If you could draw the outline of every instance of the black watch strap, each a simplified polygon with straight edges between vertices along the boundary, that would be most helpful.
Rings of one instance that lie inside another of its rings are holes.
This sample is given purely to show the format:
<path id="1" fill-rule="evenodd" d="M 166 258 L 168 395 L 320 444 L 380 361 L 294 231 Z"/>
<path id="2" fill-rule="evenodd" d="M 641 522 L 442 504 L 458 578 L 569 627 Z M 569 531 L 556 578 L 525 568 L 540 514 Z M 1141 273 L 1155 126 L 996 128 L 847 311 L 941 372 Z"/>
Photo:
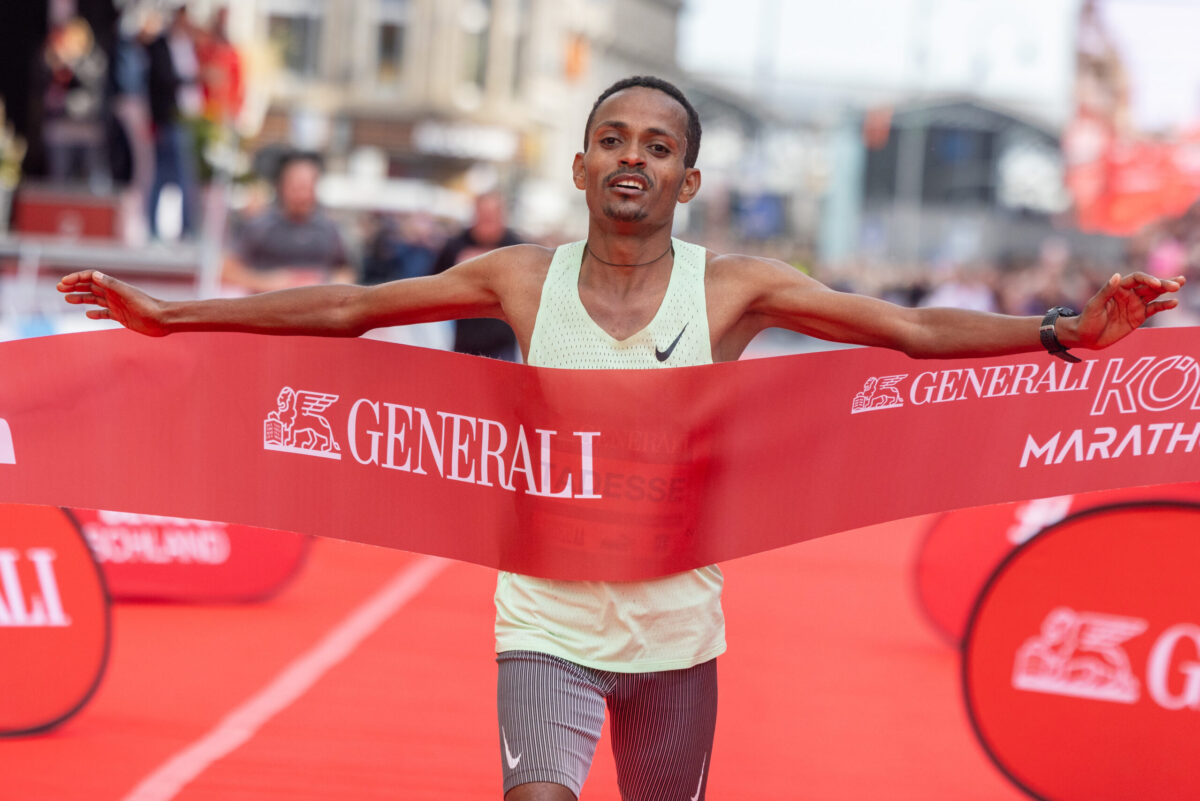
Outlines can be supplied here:
<path id="1" fill-rule="evenodd" d="M 1079 357 L 1074 356 L 1058 340 L 1055 329 L 1055 323 L 1059 317 L 1076 317 L 1078 313 L 1068 307 L 1057 306 L 1048 310 L 1042 320 L 1040 328 L 1040 341 L 1049 353 L 1068 362 L 1075 363 L 1080 361 Z"/>

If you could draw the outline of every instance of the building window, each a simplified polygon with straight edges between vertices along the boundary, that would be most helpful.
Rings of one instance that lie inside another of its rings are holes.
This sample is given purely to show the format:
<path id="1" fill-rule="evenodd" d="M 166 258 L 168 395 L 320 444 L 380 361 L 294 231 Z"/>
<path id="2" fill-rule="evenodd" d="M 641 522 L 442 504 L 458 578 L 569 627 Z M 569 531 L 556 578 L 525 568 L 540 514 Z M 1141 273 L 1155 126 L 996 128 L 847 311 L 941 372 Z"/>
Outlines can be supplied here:
<path id="1" fill-rule="evenodd" d="M 459 22 L 464 34 L 464 56 L 462 76 L 464 83 L 480 91 L 485 87 L 489 54 L 489 44 L 492 15 L 492 0 L 468 0 L 460 7 Z"/>
<path id="2" fill-rule="evenodd" d="M 529 0 L 517 0 L 515 10 L 517 25 L 516 40 L 514 46 L 512 81 L 512 94 L 517 97 L 522 95 L 526 87 L 526 78 L 529 67 L 529 54 L 531 34 L 532 20 Z"/>
<path id="3" fill-rule="evenodd" d="M 271 0 L 266 4 L 268 38 L 279 54 L 284 69 L 298 76 L 311 77 L 318 74 L 320 61 L 321 20 L 323 12 L 323 3 L 319 0 Z"/>
<path id="4" fill-rule="evenodd" d="M 405 45 L 410 18 L 410 0 L 379 0 L 379 22 L 376 39 L 377 45 L 377 62 L 376 77 L 379 84 L 392 85 L 400 83 L 404 67 Z"/>

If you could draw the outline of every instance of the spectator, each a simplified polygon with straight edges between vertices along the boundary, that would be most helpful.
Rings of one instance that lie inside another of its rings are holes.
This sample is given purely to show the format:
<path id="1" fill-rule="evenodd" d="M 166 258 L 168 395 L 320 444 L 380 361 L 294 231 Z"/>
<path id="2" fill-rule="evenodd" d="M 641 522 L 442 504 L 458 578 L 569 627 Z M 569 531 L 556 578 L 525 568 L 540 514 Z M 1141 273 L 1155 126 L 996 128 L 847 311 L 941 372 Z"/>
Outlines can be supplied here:
<path id="1" fill-rule="evenodd" d="M 353 277 L 343 239 L 337 225 L 322 212 L 317 203 L 316 186 L 320 173 L 319 160 L 311 154 L 293 153 L 283 158 L 277 173 L 275 202 L 263 212 L 240 226 L 233 239 L 233 249 L 224 262 L 223 279 L 227 285 L 251 293 L 326 282 L 349 282 Z"/>
<path id="2" fill-rule="evenodd" d="M 434 221 L 428 214 L 420 212 L 408 215 L 398 220 L 391 215 L 377 214 L 372 217 L 363 262 L 362 283 L 370 285 L 395 280 L 430 275 L 441 248 Z"/>
<path id="3" fill-rule="evenodd" d="M 136 36 L 142 25 L 140 11 L 127 9 L 122 18 L 120 34 L 116 43 L 111 78 L 113 89 L 113 113 L 128 146 L 128 185 L 123 200 L 123 215 L 125 222 L 125 240 L 138 245 L 143 242 L 147 232 L 145 210 L 155 171 L 154 138 L 148 96 L 148 56 Z"/>
<path id="4" fill-rule="evenodd" d="M 214 164 L 204 156 L 219 148 L 229 152 L 234 146 L 235 123 L 243 105 L 244 93 L 241 58 L 226 34 L 227 9 L 223 7 L 214 12 L 209 26 L 192 28 L 203 106 L 200 114 L 190 120 L 197 152 L 201 181 L 208 182 L 214 177 Z"/>
<path id="5" fill-rule="evenodd" d="M 223 7 L 215 12 L 208 29 L 197 29 L 195 54 L 199 65 L 199 78 L 204 100 L 204 117 L 210 122 L 219 126 L 230 126 L 241 110 L 244 94 L 240 55 L 227 37 L 227 8 Z"/>
<path id="6" fill-rule="evenodd" d="M 440 273 L 459 263 L 497 248 L 519 244 L 523 242 L 507 225 L 507 216 L 504 198 L 499 192 L 491 192 L 476 197 L 473 223 L 459 234 L 450 238 L 443 247 L 434 265 L 434 273 Z M 518 353 L 515 336 L 506 322 L 490 318 L 457 320 L 455 326 L 454 351 L 512 361 L 517 360 Z"/>
<path id="7" fill-rule="evenodd" d="M 431 274 L 436 260 L 446 239 L 445 234 L 429 212 L 415 212 L 400 219 L 401 256 L 403 276 L 414 277 Z"/>
<path id="8" fill-rule="evenodd" d="M 939 306 L 986 312 L 996 312 L 997 306 L 994 290 L 988 285 L 989 272 L 980 267 L 968 268 L 956 265 L 930 293 L 922 299 L 920 305 L 924 307 Z"/>
<path id="9" fill-rule="evenodd" d="M 147 215 L 150 232 L 155 237 L 160 236 L 157 221 L 159 202 L 163 188 L 169 184 L 177 185 L 182 196 L 181 235 L 187 238 L 196 233 L 196 192 L 194 154 L 190 134 L 182 120 L 179 102 L 182 80 L 177 68 L 175 52 L 180 49 L 179 45 L 172 46 L 171 38 L 179 39 L 178 30 L 169 35 L 164 31 L 161 15 L 153 12 L 147 15 L 139 38 L 146 50 L 148 66 L 148 94 L 154 133 L 154 149 L 155 161 L 154 176 L 147 202 Z"/>
<path id="10" fill-rule="evenodd" d="M 1185 273 L 1188 265 L 1188 253 L 1185 244 L 1187 233 L 1183 217 L 1165 222 L 1160 236 L 1152 247 L 1148 255 L 1146 267 L 1147 272 L 1160 278 Z"/>
<path id="11" fill-rule="evenodd" d="M 170 50 L 172 62 L 179 80 L 177 91 L 177 104 L 182 117 L 189 120 L 197 118 L 204 112 L 204 97 L 201 85 L 199 60 L 197 55 L 195 26 L 191 23 L 186 6 L 181 6 L 176 11 L 167 34 L 167 43 Z"/>
<path id="12" fill-rule="evenodd" d="M 86 180 L 93 191 L 105 191 L 111 183 L 106 154 L 105 130 L 102 122 L 104 85 L 107 75 L 107 58 L 97 46 L 90 26 L 79 16 L 52 27 L 44 47 L 42 67 L 45 80 L 43 137 L 51 179 L 60 183 L 79 177 Z"/>

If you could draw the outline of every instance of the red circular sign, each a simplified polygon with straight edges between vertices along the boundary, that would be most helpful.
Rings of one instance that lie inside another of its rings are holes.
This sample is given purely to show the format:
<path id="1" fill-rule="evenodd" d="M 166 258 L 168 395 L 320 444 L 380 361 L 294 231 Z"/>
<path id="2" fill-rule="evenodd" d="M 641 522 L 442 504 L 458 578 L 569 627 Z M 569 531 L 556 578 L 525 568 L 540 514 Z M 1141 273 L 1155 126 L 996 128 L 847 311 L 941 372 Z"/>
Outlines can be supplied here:
<path id="1" fill-rule="evenodd" d="M 915 563 L 916 596 L 920 606 L 937 631 L 956 646 L 961 642 L 968 618 L 979 591 L 1005 555 L 1046 527 L 1062 520 L 1070 514 L 1097 507 L 1131 501 L 1200 501 L 1200 483 L 1189 482 L 1173 485 L 1110 490 L 951 511 L 939 516 L 929 528 L 919 547 Z"/>
<path id="2" fill-rule="evenodd" d="M 220 602 L 261 600 L 274 594 L 297 572 L 307 554 L 312 538 L 296 533 L 199 520 L 108 511 L 72 509 L 69 513 L 75 518 L 103 568 L 112 598 L 119 600 L 158 600 Z"/>
<path id="3" fill-rule="evenodd" d="M 988 754 L 1006 775 L 1035 797 L 1057 801 L 1126 801 L 1133 798 L 1200 798 L 1200 773 L 1194 766 L 1196 742 L 1200 742 L 1200 606 L 1197 602 L 1196 575 L 1200 559 L 1200 504 L 1132 503 L 1089 510 L 1056 524 L 1011 553 L 987 583 L 972 614 L 964 640 L 963 679 L 966 702 L 973 725 Z"/>
<path id="4" fill-rule="evenodd" d="M 101 571 L 76 526 L 60 508 L 0 504 L 0 735 L 28 734 L 56 726 L 82 708 L 98 686 L 107 663 L 111 629 L 109 601 Z"/>

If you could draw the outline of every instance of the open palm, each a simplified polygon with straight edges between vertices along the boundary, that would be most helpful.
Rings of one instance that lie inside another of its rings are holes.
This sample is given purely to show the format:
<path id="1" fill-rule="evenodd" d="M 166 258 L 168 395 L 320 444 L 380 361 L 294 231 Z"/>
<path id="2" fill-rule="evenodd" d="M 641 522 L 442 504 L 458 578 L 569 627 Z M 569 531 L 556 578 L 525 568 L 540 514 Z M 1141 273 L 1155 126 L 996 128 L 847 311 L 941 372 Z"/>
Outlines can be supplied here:
<path id="1" fill-rule="evenodd" d="M 1175 307 L 1179 302 L 1174 298 L 1162 298 L 1163 294 L 1176 292 L 1185 282 L 1185 278 L 1162 279 L 1143 273 L 1134 273 L 1123 278 L 1116 274 L 1088 301 L 1078 319 L 1077 327 L 1079 346 L 1092 349 L 1106 347 L 1118 341 L 1140 326 L 1155 314 Z"/>
<path id="2" fill-rule="evenodd" d="M 86 316 L 92 319 L 110 319 L 134 331 L 151 336 L 164 336 L 169 332 L 159 321 L 158 313 L 162 306 L 161 302 L 130 285 L 98 271 L 88 270 L 67 275 L 56 286 L 60 292 L 66 293 L 65 300 L 69 303 L 83 305 L 93 305 L 99 308 L 87 309 Z"/>

